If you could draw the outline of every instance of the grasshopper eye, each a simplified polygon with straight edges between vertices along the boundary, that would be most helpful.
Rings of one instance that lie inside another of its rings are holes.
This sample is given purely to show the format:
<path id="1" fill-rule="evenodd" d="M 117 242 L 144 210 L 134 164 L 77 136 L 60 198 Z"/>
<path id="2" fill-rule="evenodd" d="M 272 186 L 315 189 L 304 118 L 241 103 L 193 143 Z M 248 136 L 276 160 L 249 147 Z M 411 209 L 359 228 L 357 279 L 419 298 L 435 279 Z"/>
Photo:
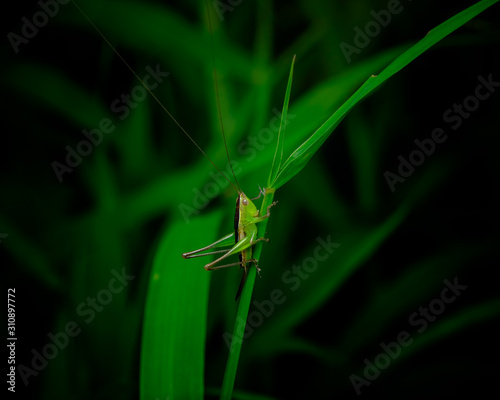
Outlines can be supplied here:
<path id="1" fill-rule="evenodd" d="M 243 205 L 246 205 L 244 206 L 248 205 L 248 200 L 247 199 L 243 199 L 242 203 L 243 201 Z"/>

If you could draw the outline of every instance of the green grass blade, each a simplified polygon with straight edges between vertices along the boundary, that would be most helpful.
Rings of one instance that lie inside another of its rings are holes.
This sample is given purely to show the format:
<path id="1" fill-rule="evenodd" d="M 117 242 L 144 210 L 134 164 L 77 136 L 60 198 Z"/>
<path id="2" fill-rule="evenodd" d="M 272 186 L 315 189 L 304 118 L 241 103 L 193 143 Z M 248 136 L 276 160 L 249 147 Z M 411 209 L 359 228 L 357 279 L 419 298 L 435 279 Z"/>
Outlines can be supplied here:
<path id="1" fill-rule="evenodd" d="M 286 126 L 287 115 L 292 83 L 293 79 L 293 70 L 296 57 L 294 54 L 291 66 L 285 96 L 283 107 L 278 135 L 278 139 L 269 177 L 267 186 L 270 188 L 274 187 L 275 182 L 282 162 L 283 154 L 284 141 Z"/>
<path id="2" fill-rule="evenodd" d="M 252 295 L 256 274 L 256 268 L 251 267 L 249 271 L 245 285 L 243 289 L 239 303 L 236 319 L 232 336 L 225 336 L 224 338 L 229 348 L 229 354 L 224 377 L 221 393 L 221 400 L 230 400 L 232 396 L 239 358 L 243 341 L 244 333 Z M 265 214 L 268 206 L 273 202 L 274 195 L 274 191 L 266 192 L 260 212 Z M 268 219 L 267 219 L 258 224 L 259 233 L 259 237 L 263 236 L 266 230 Z M 255 245 L 253 257 L 259 260 L 262 249 L 262 242 Z"/>
<path id="3" fill-rule="evenodd" d="M 492 5 L 499 1 L 497 0 L 483 0 L 457 14 L 430 31 L 426 36 L 398 57 L 377 76 L 372 76 L 319 128 L 301 145 L 293 152 L 285 162 L 277 177 L 276 182 L 273 188 L 277 189 L 282 186 L 305 167 L 308 162 L 315 153 L 352 108 L 360 101 L 369 95 L 372 91 L 415 59 L 435 44 Z"/>
<path id="4" fill-rule="evenodd" d="M 180 256 L 184 252 L 205 245 L 215 238 L 216 229 L 221 219 L 222 213 L 214 213 L 196 218 L 188 225 L 182 222 L 176 222 L 170 225 L 160 240 L 153 263 L 147 297 L 143 330 L 141 358 L 140 385 L 141 399 L 147 400 L 159 398 L 202 399 L 204 395 L 204 369 L 208 294 L 210 273 L 204 271 L 200 259 L 185 260 Z"/>

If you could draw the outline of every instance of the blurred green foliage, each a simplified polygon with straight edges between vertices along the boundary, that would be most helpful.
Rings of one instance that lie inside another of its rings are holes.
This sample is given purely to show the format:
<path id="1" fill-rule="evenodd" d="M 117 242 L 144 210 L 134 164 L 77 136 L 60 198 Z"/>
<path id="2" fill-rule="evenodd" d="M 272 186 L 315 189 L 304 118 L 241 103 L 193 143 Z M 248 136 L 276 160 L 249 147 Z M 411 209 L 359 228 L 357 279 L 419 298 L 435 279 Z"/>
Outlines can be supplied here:
<path id="1" fill-rule="evenodd" d="M 462 393 L 484 398 L 499 372 L 494 357 L 483 357 L 498 352 L 496 321 L 500 308 L 493 268 L 498 267 L 498 110 L 500 98 L 495 86 L 487 98 L 473 102 L 482 79 L 500 81 L 498 5 L 494 5 L 417 59 L 354 108 L 301 172 L 275 193 L 279 203 L 269 221 L 261 258 L 262 279 L 256 279 L 247 331 L 238 366 L 233 398 L 356 398 L 352 374 L 364 378 L 366 360 L 372 362 L 405 331 L 413 340 L 370 384 L 361 388 L 362 396 L 391 398 L 452 397 Z M 24 385 L 21 375 L 17 377 L 18 391 L 39 399 L 137 399 L 142 387 L 144 399 L 219 397 L 229 350 L 225 338 L 233 332 L 238 304 L 233 301 L 241 273 L 237 268 L 209 273 L 203 270 L 204 259 L 181 260 L 181 253 L 206 245 L 232 229 L 235 193 L 150 96 L 144 96 L 138 81 L 72 4 L 66 4 L 15 53 L 8 39 L 2 48 L 3 134 L 0 207 L 1 259 L 7 270 L 6 285 L 17 288 L 18 363 L 33 369 L 33 357 L 72 321 L 82 330 Z M 244 1 L 218 18 L 214 8 L 212 48 L 204 2 L 81 1 L 77 2 L 141 78 L 162 71 L 153 92 L 223 171 L 229 171 L 220 131 L 212 77 L 212 56 L 219 76 L 221 109 L 231 154 L 242 189 L 252 198 L 266 182 L 274 152 L 275 119 L 282 107 L 291 59 L 297 53 L 284 157 L 305 140 L 297 131 L 314 132 L 370 75 L 379 73 L 395 58 L 433 28 L 474 3 L 466 1 L 443 3 L 439 9 L 431 2 L 401 2 L 401 11 L 348 60 L 340 44 L 354 45 L 355 35 L 388 7 L 388 2 Z M 391 191 L 384 172 L 398 173 L 398 165 L 439 127 L 448 136 Z M 425 306 L 436 311 L 446 283 L 456 280 L 467 288 L 419 332 L 413 314 Z M 41 7 L 34 1 L 13 6 L 5 32 L 21 33 L 24 17 L 31 18 Z M 53 162 L 67 163 L 68 147 L 88 153 L 58 180 Z M 88 151 L 82 130 L 109 129 Z M 123 269 L 133 278 L 124 286 L 110 284 Z M 316 251 L 322 241 L 339 244 L 332 252 Z M 465 104 L 476 109 L 463 115 L 454 106 Z M 161 393 L 148 393 L 149 384 L 162 389 Z M 158 364 L 144 363 L 148 353 Z M 453 123 L 444 116 L 451 108 Z"/>

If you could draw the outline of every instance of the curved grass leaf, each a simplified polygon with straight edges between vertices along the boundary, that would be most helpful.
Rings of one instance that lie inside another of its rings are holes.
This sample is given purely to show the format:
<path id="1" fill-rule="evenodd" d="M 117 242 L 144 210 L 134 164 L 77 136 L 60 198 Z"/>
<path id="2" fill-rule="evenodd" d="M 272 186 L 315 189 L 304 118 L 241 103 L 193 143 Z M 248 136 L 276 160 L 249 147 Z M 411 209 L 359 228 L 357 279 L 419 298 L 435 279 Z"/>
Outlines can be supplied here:
<path id="1" fill-rule="evenodd" d="M 217 228 L 223 213 L 215 212 L 210 214 L 196 218 L 188 225 L 182 222 L 176 222 L 169 226 L 159 242 L 158 249 L 154 258 L 146 302 L 141 351 L 140 388 L 141 399 L 147 400 L 159 398 L 202 399 L 204 391 L 204 370 L 208 293 L 210 273 L 203 271 L 199 260 L 189 261 L 181 258 L 182 252 L 203 246 L 216 239 Z"/>
<path id="2" fill-rule="evenodd" d="M 471 19 L 498 1 L 499 0 L 483 0 L 470 7 L 454 16 L 430 31 L 426 36 L 398 57 L 377 76 L 372 76 L 319 128 L 301 145 L 290 155 L 279 172 L 276 182 L 273 188 L 277 189 L 282 186 L 305 167 L 308 162 L 315 153 L 352 108 L 386 80 L 398 72 L 416 58 L 442 39 L 463 25 Z"/>

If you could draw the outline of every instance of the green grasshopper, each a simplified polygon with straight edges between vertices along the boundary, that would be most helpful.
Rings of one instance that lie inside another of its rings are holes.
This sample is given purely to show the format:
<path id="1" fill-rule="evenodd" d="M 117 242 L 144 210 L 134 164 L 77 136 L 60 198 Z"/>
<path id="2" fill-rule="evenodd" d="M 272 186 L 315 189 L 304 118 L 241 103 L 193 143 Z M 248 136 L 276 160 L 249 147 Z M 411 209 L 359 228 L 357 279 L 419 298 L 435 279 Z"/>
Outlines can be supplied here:
<path id="1" fill-rule="evenodd" d="M 252 249 L 253 245 L 260 241 L 269 241 L 269 239 L 262 237 L 257 239 L 258 231 L 256 224 L 264 220 L 270 216 L 270 208 L 278 202 L 274 202 L 268 206 L 265 215 L 261 215 L 252 200 L 257 200 L 263 193 L 262 189 L 256 198 L 250 199 L 240 190 L 236 202 L 236 209 L 234 219 L 234 232 L 223 237 L 211 244 L 200 249 L 181 254 L 186 259 L 224 253 L 222 256 L 204 266 L 205 270 L 209 271 L 237 265 L 244 269 L 243 276 L 235 298 L 236 301 L 239 298 L 248 274 L 247 263 L 253 263 L 259 273 L 258 260 L 252 257 L 253 251 Z M 239 252 L 239 261 L 232 263 L 221 265 L 216 265 L 228 257 Z M 234 236 L 235 242 L 230 249 L 218 250 L 200 254 L 200 253 L 214 248 L 231 246 L 231 244 L 225 242 Z"/>
<path id="2" fill-rule="evenodd" d="M 234 232 L 223 237 L 211 244 L 200 249 L 181 254 L 186 259 L 224 253 L 222 256 L 204 266 L 205 270 L 209 271 L 239 265 L 244 271 L 235 299 L 238 299 L 244 286 L 248 273 L 248 264 L 253 263 L 259 274 L 258 260 L 252 257 L 254 244 L 260 241 L 270 241 L 265 237 L 257 238 L 258 234 L 258 229 L 256 224 L 270 217 L 270 208 L 278 202 L 274 202 L 267 207 L 266 214 L 261 215 L 252 200 L 258 199 L 265 192 L 261 189 L 257 198 L 250 199 L 241 191 L 233 169 L 231 163 L 229 163 L 236 186 L 223 174 L 226 179 L 238 192 L 238 196 L 236 200 L 236 207 L 234 219 Z M 215 64 L 213 70 L 215 91 L 216 97 L 221 131 L 228 160 L 230 161 L 229 153 L 225 136 L 220 104 Z M 239 261 L 232 263 L 221 265 L 217 265 L 228 257 L 235 254 L 239 254 Z M 205 2 L 210 30 L 212 32 L 210 13 L 207 2 Z M 211 251 L 204 253 L 204 251 L 216 248 L 232 246 L 228 249 Z M 202 151 L 206 158 L 220 171 L 213 161 Z M 226 242 L 234 236 L 234 244 Z"/>
<path id="3" fill-rule="evenodd" d="M 261 189 L 258 197 L 250 200 L 241 190 L 231 165 L 232 174 L 236 184 L 233 184 L 175 118 L 115 48 L 111 43 L 75 1 L 72 2 L 126 66 L 186 136 L 221 174 L 238 193 L 234 223 L 234 232 L 203 248 L 182 254 L 185 259 L 223 253 L 223 255 L 214 261 L 206 264 L 204 268 L 208 271 L 238 265 L 245 270 L 236 297 L 236 301 L 240 295 L 248 274 L 248 264 L 253 263 L 259 273 L 258 260 L 252 257 L 252 248 L 255 243 L 270 240 L 263 237 L 257 239 L 258 231 L 256 224 L 264 220 L 270 216 L 270 208 L 278 202 L 274 202 L 268 206 L 265 215 L 261 215 L 252 201 L 258 199 L 265 192 Z M 227 156 L 230 161 L 223 124 L 220 105 L 216 70 L 214 65 L 214 81 L 220 125 Z M 239 253 L 239 262 L 220 265 L 216 265 L 230 256 Z M 229 249 L 212 251 L 207 253 L 200 253 L 206 250 L 229 246 L 233 246 Z M 212 32 L 211 20 L 207 1 L 206 3 L 210 32 Z M 235 235 L 234 245 L 226 242 Z"/>

